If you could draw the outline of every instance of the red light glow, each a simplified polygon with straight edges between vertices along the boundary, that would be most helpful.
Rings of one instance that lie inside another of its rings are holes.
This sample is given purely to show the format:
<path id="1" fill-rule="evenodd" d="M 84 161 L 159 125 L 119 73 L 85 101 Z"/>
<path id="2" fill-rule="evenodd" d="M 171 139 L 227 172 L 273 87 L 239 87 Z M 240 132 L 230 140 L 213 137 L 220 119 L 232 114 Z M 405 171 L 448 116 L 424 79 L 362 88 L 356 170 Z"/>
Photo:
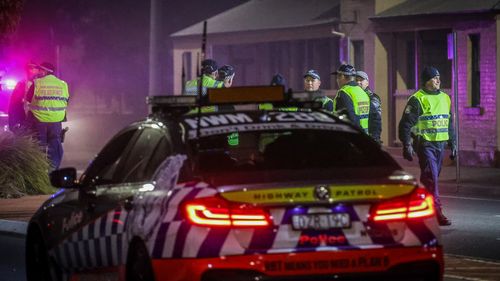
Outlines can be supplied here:
<path id="1" fill-rule="evenodd" d="M 407 219 L 419 219 L 433 216 L 435 212 L 434 204 L 432 195 L 422 188 L 419 188 L 413 192 L 410 197 L 383 203 L 376 207 L 373 213 L 373 221 L 391 221 Z"/>
<path id="2" fill-rule="evenodd" d="M 231 208 L 228 203 L 222 199 L 214 197 L 209 198 L 201 198 L 188 203 L 185 206 L 187 217 L 191 223 L 204 226 L 225 226 L 246 227 L 269 226 L 270 222 L 269 217 L 266 212 L 260 209 L 242 209 L 237 206 Z"/>

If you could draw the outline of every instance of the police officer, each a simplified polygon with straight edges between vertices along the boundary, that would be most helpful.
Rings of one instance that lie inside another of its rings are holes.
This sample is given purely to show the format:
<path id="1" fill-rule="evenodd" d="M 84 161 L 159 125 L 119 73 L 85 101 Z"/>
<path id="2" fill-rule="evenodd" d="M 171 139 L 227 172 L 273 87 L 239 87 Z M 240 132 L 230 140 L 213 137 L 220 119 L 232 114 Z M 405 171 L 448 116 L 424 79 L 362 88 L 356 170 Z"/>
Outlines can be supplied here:
<path id="1" fill-rule="evenodd" d="M 29 110 L 27 120 L 34 132 L 40 143 L 46 150 L 52 169 L 58 169 L 62 159 L 63 154 L 63 150 L 61 142 L 62 130 L 61 122 L 65 120 L 66 116 L 66 111 L 69 98 L 69 92 L 66 82 L 54 76 L 55 68 L 52 64 L 45 62 L 39 66 L 40 71 L 39 78 L 34 80 L 33 86 L 31 87 L 26 99 L 29 104 Z"/>
<path id="2" fill-rule="evenodd" d="M 231 81 L 231 85 L 232 85 L 233 77 L 234 79 L 235 73 L 234 68 L 230 65 L 224 65 L 218 69 L 218 75 L 217 80 L 220 81 Z"/>
<path id="3" fill-rule="evenodd" d="M 381 113 L 381 100 L 379 96 L 373 92 L 369 87 L 369 78 L 366 72 L 362 71 L 356 71 L 356 80 L 359 86 L 368 94 L 370 101 L 370 111 L 368 121 L 369 125 L 368 126 L 369 134 L 377 143 L 381 144 L 382 117 Z"/>
<path id="4" fill-rule="evenodd" d="M 362 88 L 356 83 L 355 78 L 356 71 L 354 67 L 348 64 L 343 64 L 332 74 L 337 76 L 336 79 L 339 89 L 334 100 L 334 110 L 339 111 L 344 110 L 346 113 L 349 120 L 364 130 L 368 135 L 368 121 L 370 110 L 370 101 L 368 96 Z"/>
<path id="5" fill-rule="evenodd" d="M 307 71 L 304 75 L 304 91 L 310 94 L 312 99 L 322 103 L 322 107 L 329 112 L 333 112 L 333 100 L 327 96 L 323 94 L 321 90 L 320 91 L 321 80 L 320 76 L 316 70 L 311 69 Z"/>
<path id="6" fill-rule="evenodd" d="M 283 86 L 285 89 L 285 91 L 287 87 L 286 83 L 287 84 L 286 78 L 281 74 L 280 73 L 276 73 L 272 78 L 270 85 L 273 86 Z"/>
<path id="7" fill-rule="evenodd" d="M 15 131 L 26 125 L 25 101 L 27 94 L 33 83 L 33 80 L 37 77 L 39 73 L 39 69 L 37 65 L 32 62 L 28 62 L 25 67 L 26 75 L 26 79 L 18 82 L 15 87 L 12 93 L 10 98 L 8 110 L 9 122 L 9 128 L 11 131 Z"/>
<path id="8" fill-rule="evenodd" d="M 206 59 L 202 61 L 201 66 L 203 84 L 202 85 L 202 96 L 206 95 L 207 88 L 215 88 L 230 87 L 232 84 L 232 78 L 221 81 L 216 80 L 218 73 L 218 66 L 215 60 L 210 59 Z M 198 95 L 198 78 L 195 78 L 186 82 L 185 87 L 185 95 Z"/>
<path id="9" fill-rule="evenodd" d="M 421 171 L 420 180 L 434 196 L 438 219 L 440 225 L 450 225 L 451 221 L 443 215 L 439 197 L 438 180 L 442 165 L 444 150 L 447 142 L 452 150 L 450 157 L 453 160 L 456 156 L 457 151 L 455 141 L 455 137 L 452 124 L 451 105 L 450 97 L 444 92 L 440 90 L 440 75 L 437 69 L 433 67 L 425 67 L 420 75 L 424 86 L 409 98 L 399 125 L 399 138 L 403 144 L 403 157 L 411 162 L 415 153 L 413 148 L 411 134 L 412 128 L 416 129 L 416 141 L 415 145 Z"/>

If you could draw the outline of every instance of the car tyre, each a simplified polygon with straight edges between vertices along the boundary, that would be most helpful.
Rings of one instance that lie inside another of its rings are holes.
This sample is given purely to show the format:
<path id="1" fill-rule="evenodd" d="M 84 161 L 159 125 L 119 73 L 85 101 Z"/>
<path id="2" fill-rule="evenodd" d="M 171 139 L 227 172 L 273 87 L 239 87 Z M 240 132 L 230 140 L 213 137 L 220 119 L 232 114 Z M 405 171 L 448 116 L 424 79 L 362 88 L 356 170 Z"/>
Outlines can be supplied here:
<path id="1" fill-rule="evenodd" d="M 47 249 L 40 232 L 38 229 L 33 229 L 27 233 L 29 233 L 27 237 L 26 244 L 25 260 L 26 264 L 26 273 L 27 281 L 58 281 L 62 280 L 62 275 L 56 269 L 53 264 L 50 260 Z"/>
<path id="2" fill-rule="evenodd" d="M 155 281 L 154 274 L 151 259 L 149 255 L 148 251 L 144 243 L 140 240 L 136 240 L 132 242 L 129 252 L 127 260 L 126 271 L 126 281 Z"/>

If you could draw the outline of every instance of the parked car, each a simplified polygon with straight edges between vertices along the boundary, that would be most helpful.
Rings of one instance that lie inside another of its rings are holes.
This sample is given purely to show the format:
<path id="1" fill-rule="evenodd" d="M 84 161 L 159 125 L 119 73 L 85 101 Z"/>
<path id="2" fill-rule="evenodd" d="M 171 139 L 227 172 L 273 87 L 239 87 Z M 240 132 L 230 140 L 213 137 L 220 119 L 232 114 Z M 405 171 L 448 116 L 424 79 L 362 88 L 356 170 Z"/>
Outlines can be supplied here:
<path id="1" fill-rule="evenodd" d="M 202 102 L 193 96 L 150 97 L 151 114 L 145 119 L 127 126 L 109 141 L 77 181 L 75 168 L 65 168 L 52 173 L 51 182 L 61 190 L 44 203 L 32 218 L 28 226 L 26 258 L 27 280 L 66 280 L 102 274 L 114 280 L 332 280 L 443 280 L 443 257 L 439 228 L 431 195 L 374 141 L 349 121 L 324 111 L 316 103 L 287 96 L 281 87 L 235 88 L 209 90 L 208 102 L 212 106 L 199 109 Z M 260 111 L 258 105 L 264 102 L 271 105 Z"/>

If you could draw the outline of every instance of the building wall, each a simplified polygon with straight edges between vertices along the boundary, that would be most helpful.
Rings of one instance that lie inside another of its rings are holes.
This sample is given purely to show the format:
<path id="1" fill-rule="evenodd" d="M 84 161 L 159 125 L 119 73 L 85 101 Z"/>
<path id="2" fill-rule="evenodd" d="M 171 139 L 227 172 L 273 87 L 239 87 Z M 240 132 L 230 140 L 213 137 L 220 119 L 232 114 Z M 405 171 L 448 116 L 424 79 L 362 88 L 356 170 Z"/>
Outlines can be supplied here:
<path id="1" fill-rule="evenodd" d="M 495 154 L 495 162 L 496 160 L 495 166 L 500 167 L 500 121 L 499 123 L 500 117 L 500 86 L 497 82 L 496 89 L 496 138 L 497 138 Z M 496 60 L 496 81 L 500 81 L 500 16 L 496 16 L 496 55 L 497 53 Z"/>
<path id="2" fill-rule="evenodd" d="M 206 58 L 215 58 L 220 65 L 227 64 L 234 65 L 236 73 L 234 82 L 236 86 L 261 84 L 266 85 L 271 81 L 272 75 L 278 72 L 287 75 L 286 79 L 291 82 L 290 86 L 295 90 L 303 88 L 302 76 L 305 71 L 312 68 L 319 71 L 322 78 L 322 85 L 329 95 L 332 91 L 328 88 L 336 88 L 333 77 L 328 74 L 338 66 L 338 38 L 331 35 L 331 24 L 317 26 L 271 30 L 247 31 L 243 32 L 211 34 L 207 42 Z M 200 36 L 174 37 L 173 59 L 174 87 L 174 94 L 181 94 L 182 82 L 181 76 L 182 68 L 182 52 L 193 52 L 191 61 L 195 63 L 201 40 Z M 196 70 L 196 64 L 191 67 L 193 75 Z M 301 63 L 290 63 L 300 59 Z M 276 59 L 282 62 L 276 64 Z"/>
<path id="3" fill-rule="evenodd" d="M 472 25 L 456 26 L 458 43 L 457 49 L 458 61 L 458 76 L 459 130 L 461 161 L 466 165 L 470 165 L 489 166 L 493 165 L 495 150 L 497 150 L 497 130 L 496 126 L 497 118 L 496 98 L 497 88 L 496 77 L 497 79 L 496 30 L 496 21 L 477 22 L 473 27 Z M 471 48 L 468 45 L 468 38 L 469 34 L 480 34 L 480 91 L 481 95 L 480 100 L 480 107 L 472 108 L 468 96 L 468 90 L 470 86 L 467 78 L 470 71 L 470 67 L 468 51 Z"/>

